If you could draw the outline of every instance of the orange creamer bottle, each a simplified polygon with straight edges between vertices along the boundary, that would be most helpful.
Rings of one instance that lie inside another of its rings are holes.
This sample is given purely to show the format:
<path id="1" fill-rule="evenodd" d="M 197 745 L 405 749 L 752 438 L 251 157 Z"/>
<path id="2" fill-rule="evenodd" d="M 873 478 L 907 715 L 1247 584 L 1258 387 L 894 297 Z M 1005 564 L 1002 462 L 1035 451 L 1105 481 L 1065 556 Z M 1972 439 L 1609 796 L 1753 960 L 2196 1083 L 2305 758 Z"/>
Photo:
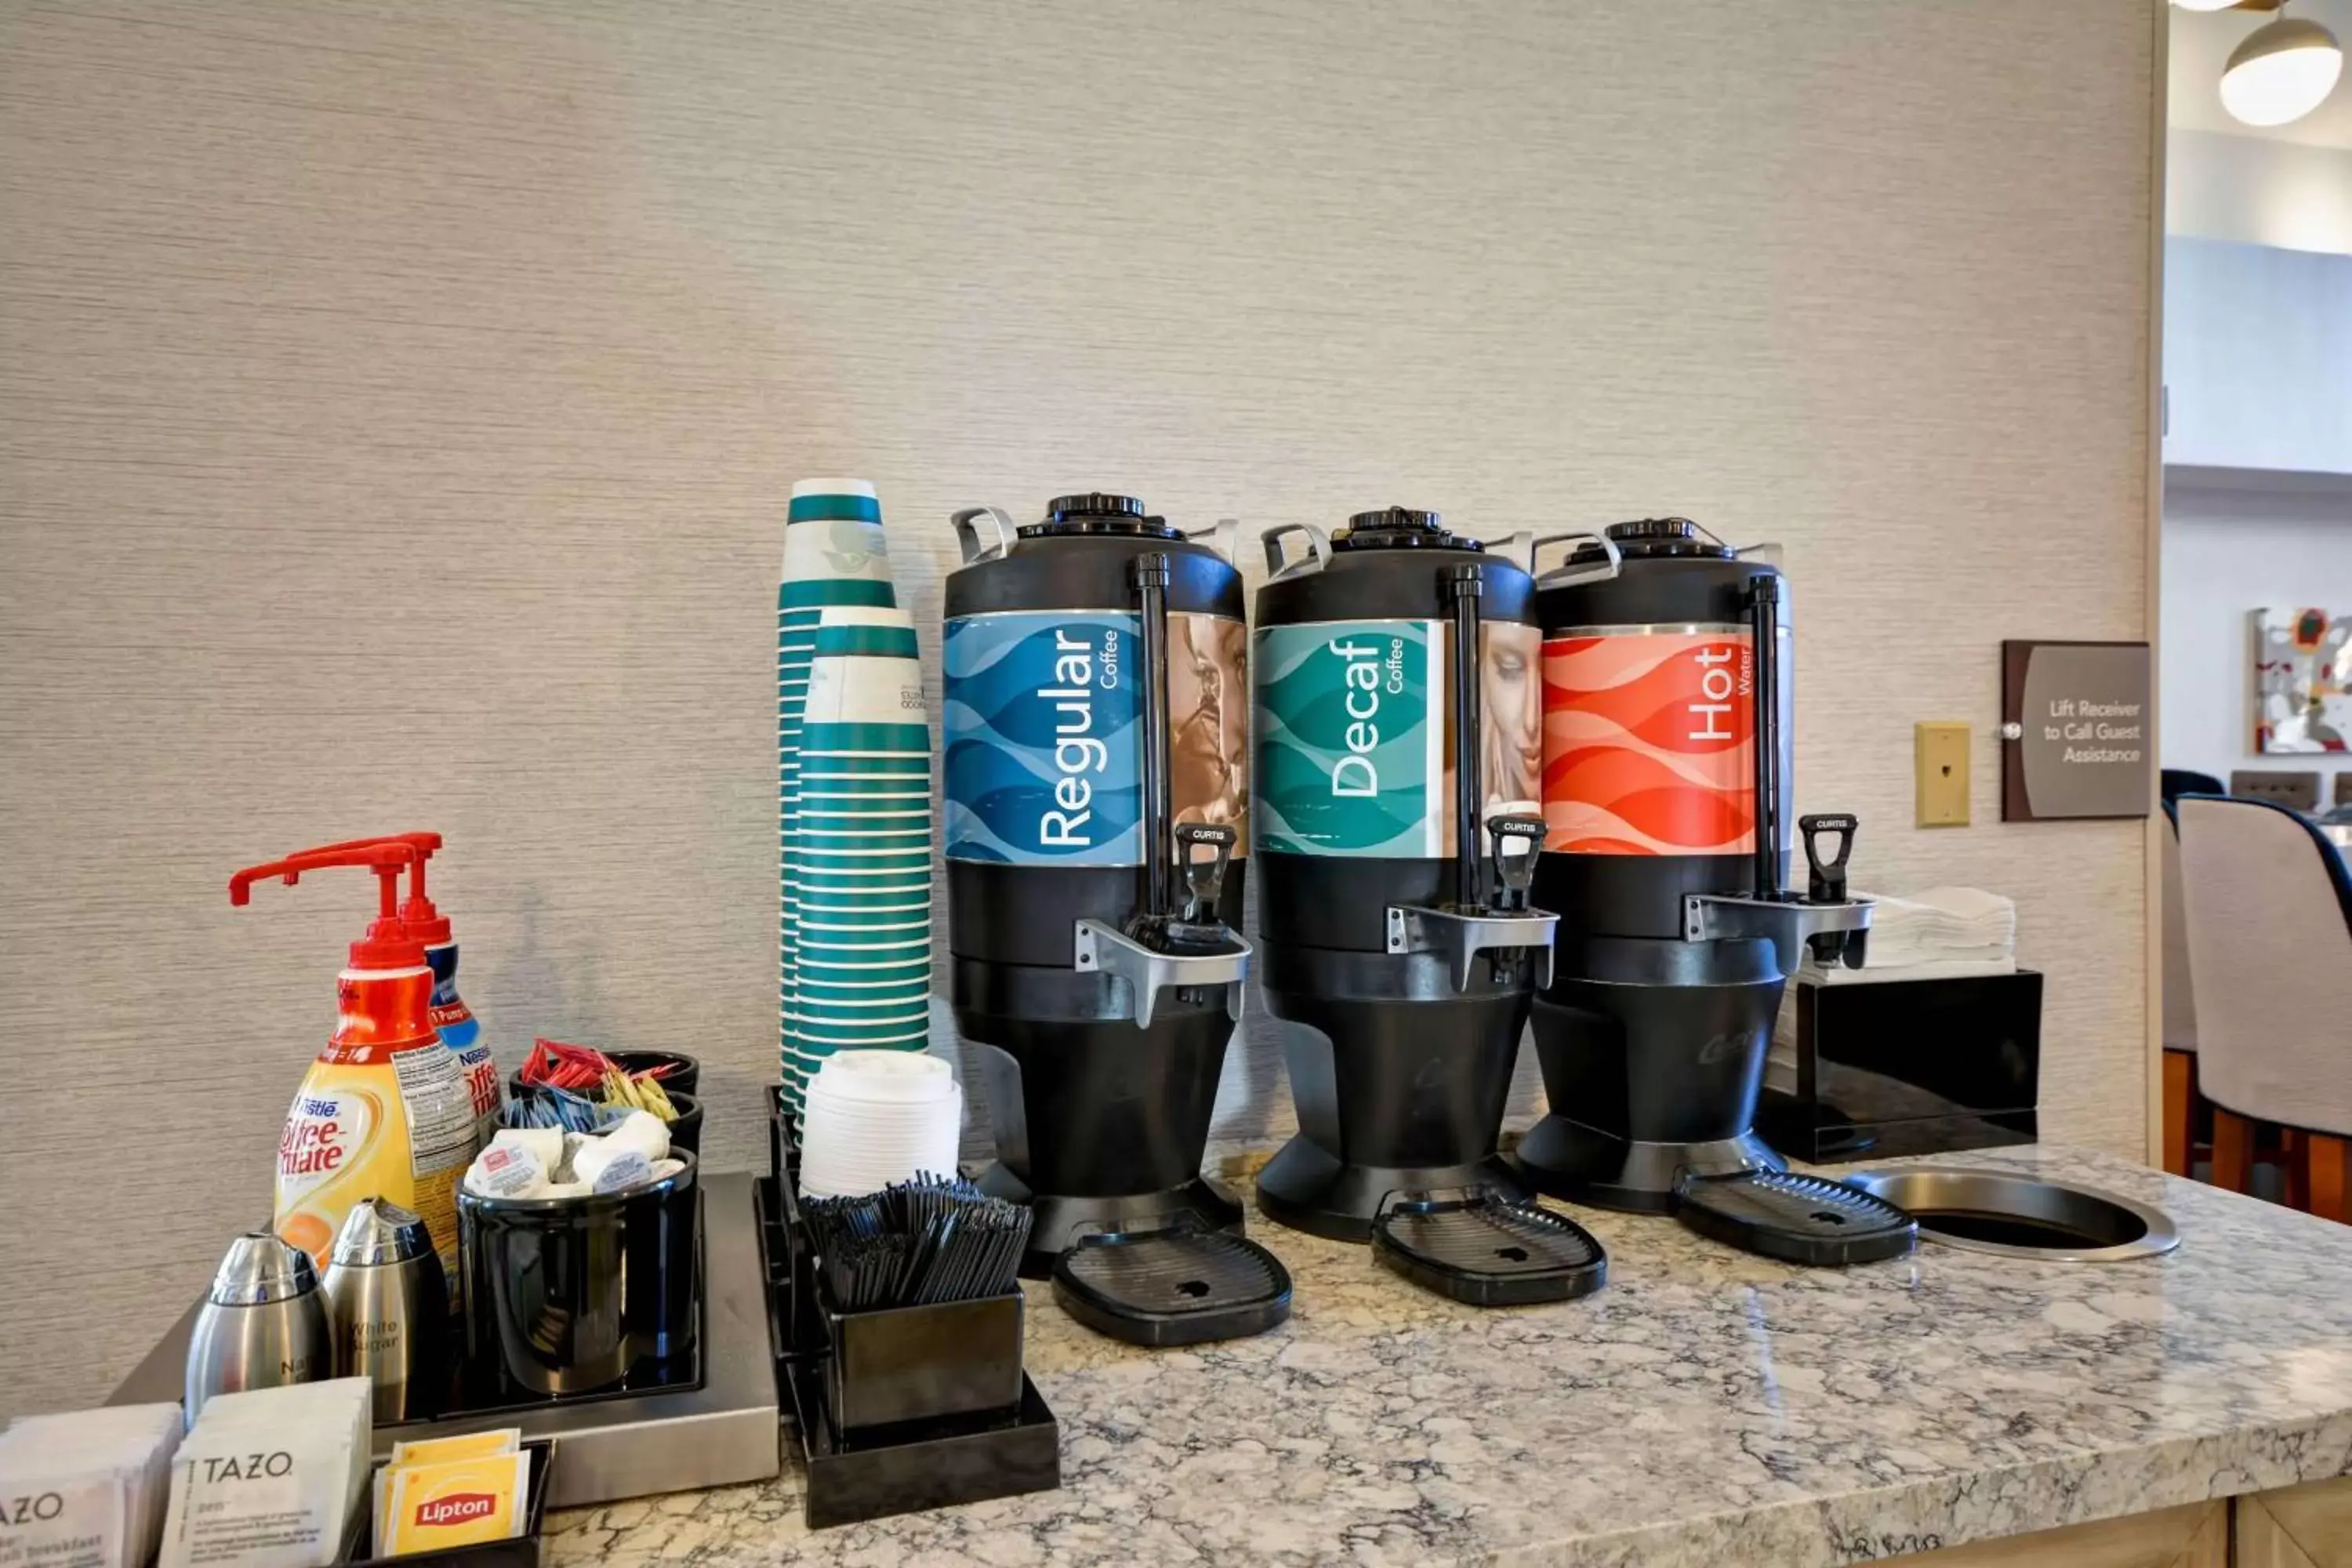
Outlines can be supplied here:
<path id="1" fill-rule="evenodd" d="M 338 976 L 338 1026 L 294 1095 L 278 1148 L 273 1227 L 282 1238 L 308 1252 L 322 1271 L 334 1237 L 352 1205 L 366 1196 L 386 1198 L 423 1217 L 455 1296 L 457 1260 L 456 1191 L 478 1145 L 473 1103 L 462 1064 L 441 1042 L 428 1017 L 434 979 L 422 944 L 395 913 L 398 876 L 417 851 L 407 842 L 379 842 L 311 852 L 238 871 L 230 882 L 231 903 L 246 904 L 255 880 L 277 877 L 292 886 L 306 870 L 363 865 L 381 879 L 381 912 L 362 939 L 351 944 L 349 964 Z"/>

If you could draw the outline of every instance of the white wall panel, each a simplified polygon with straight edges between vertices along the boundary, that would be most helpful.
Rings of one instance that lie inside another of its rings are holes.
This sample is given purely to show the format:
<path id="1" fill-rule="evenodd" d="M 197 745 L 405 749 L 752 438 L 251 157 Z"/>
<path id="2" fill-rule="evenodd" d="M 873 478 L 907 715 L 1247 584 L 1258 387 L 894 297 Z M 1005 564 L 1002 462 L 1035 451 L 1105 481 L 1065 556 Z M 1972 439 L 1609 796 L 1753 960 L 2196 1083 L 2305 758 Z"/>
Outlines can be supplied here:
<path id="1" fill-rule="evenodd" d="M 2144 1126 L 2141 837 L 2136 824 L 1910 830 L 1912 722 L 1973 721 L 1979 822 L 1994 817 L 1999 640 L 2142 635 L 2151 79 L 2147 0 L 1819 5 L 1818 0 L 1007 5 L 321 0 L 74 4 L 0 7 L 0 1413 L 98 1397 L 184 1305 L 231 1230 L 266 1212 L 276 1123 L 331 1016 L 331 980 L 367 889 L 326 876 L 232 911 L 223 884 L 242 862 L 362 831 L 434 826 L 450 838 L 435 889 L 465 942 L 467 993 L 511 1061 L 534 1032 L 703 1055 L 717 1163 L 753 1163 L 773 1042 L 772 584 L 791 480 L 859 472 L 880 484 L 907 597 L 934 625 L 953 505 L 1119 484 L 1181 520 L 1322 521 L 1391 500 L 1439 507 L 1474 531 L 1685 511 L 1736 540 L 1785 540 L 1799 617 L 1801 805 L 1860 811 L 1864 886 L 1974 881 L 2019 897 L 2023 955 L 2051 972 L 2043 1098 L 2049 1136 L 2135 1152 Z M 1245 1142 L 1289 1123 L 1276 1058 L 1257 1027 L 1231 1059 L 1219 1135 Z"/>

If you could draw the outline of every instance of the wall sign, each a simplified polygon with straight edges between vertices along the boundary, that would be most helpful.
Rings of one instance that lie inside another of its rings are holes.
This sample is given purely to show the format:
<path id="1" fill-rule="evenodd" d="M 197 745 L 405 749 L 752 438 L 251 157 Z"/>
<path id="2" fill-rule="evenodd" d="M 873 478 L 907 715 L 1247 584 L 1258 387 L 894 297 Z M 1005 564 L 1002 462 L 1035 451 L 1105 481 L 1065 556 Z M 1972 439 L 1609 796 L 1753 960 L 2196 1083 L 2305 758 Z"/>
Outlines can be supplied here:
<path id="1" fill-rule="evenodd" d="M 2003 643 L 2003 820 L 2145 817 L 2153 810 L 2151 659 L 2147 643 L 2009 641 Z"/>

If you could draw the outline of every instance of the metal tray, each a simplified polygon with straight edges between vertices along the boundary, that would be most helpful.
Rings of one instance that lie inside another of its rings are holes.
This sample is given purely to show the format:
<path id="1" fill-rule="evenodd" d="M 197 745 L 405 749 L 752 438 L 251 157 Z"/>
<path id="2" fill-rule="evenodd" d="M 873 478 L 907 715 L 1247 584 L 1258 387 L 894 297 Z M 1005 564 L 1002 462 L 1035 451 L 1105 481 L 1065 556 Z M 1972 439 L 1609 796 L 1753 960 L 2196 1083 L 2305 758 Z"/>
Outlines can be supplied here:
<path id="1" fill-rule="evenodd" d="M 704 1177 L 704 1312 L 700 1385 L 520 1405 L 375 1429 L 374 1457 L 387 1458 L 394 1442 L 515 1426 L 529 1439 L 552 1439 L 558 1450 L 545 1506 L 557 1509 L 773 1478 L 781 1468 L 781 1406 L 770 1342 L 769 1305 L 750 1173 L 729 1173 Z M 186 1346 L 197 1309 L 194 1305 L 108 1399 L 110 1404 L 177 1402 L 183 1394 Z"/>

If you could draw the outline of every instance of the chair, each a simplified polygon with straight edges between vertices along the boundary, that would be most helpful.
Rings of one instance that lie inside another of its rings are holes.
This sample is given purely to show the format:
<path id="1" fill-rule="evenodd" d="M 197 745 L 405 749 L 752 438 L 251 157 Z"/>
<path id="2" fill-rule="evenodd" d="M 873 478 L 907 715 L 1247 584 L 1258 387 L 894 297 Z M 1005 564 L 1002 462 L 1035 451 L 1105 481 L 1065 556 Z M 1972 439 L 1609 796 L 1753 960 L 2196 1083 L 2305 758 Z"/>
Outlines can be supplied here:
<path id="1" fill-rule="evenodd" d="M 2168 805 L 2180 795 L 2186 794 L 2223 795 L 2227 792 L 2220 777 L 2193 770 L 2165 768 L 2160 771 L 2160 794 L 2162 801 Z"/>
<path id="2" fill-rule="evenodd" d="M 2320 775 L 2317 771 L 2235 770 L 2231 775 L 2229 795 L 2261 801 L 2304 812 L 2315 812 L 2318 809 Z"/>
<path id="3" fill-rule="evenodd" d="M 2197 1077 L 2214 1110 L 2213 1168 L 2215 1184 L 2243 1192 L 2251 1175 L 2254 1121 L 2294 1130 L 2298 1166 L 2289 1187 L 2315 1213 L 2352 1224 L 2347 1163 L 2352 1141 L 2352 877 L 2343 858 L 2309 822 L 2284 808 L 2250 800 L 2189 795 L 2176 801 L 2188 948 L 2197 1014 Z"/>
<path id="4" fill-rule="evenodd" d="M 2196 1079 L 2197 1021 L 2188 943 L 2178 825 L 2171 798 L 2163 804 L 2167 822 L 2161 843 L 2162 1000 L 2164 1089 L 2163 1156 L 2167 1173 L 2189 1176 L 2193 1156 L 2193 1125 L 2199 1098 Z"/>

